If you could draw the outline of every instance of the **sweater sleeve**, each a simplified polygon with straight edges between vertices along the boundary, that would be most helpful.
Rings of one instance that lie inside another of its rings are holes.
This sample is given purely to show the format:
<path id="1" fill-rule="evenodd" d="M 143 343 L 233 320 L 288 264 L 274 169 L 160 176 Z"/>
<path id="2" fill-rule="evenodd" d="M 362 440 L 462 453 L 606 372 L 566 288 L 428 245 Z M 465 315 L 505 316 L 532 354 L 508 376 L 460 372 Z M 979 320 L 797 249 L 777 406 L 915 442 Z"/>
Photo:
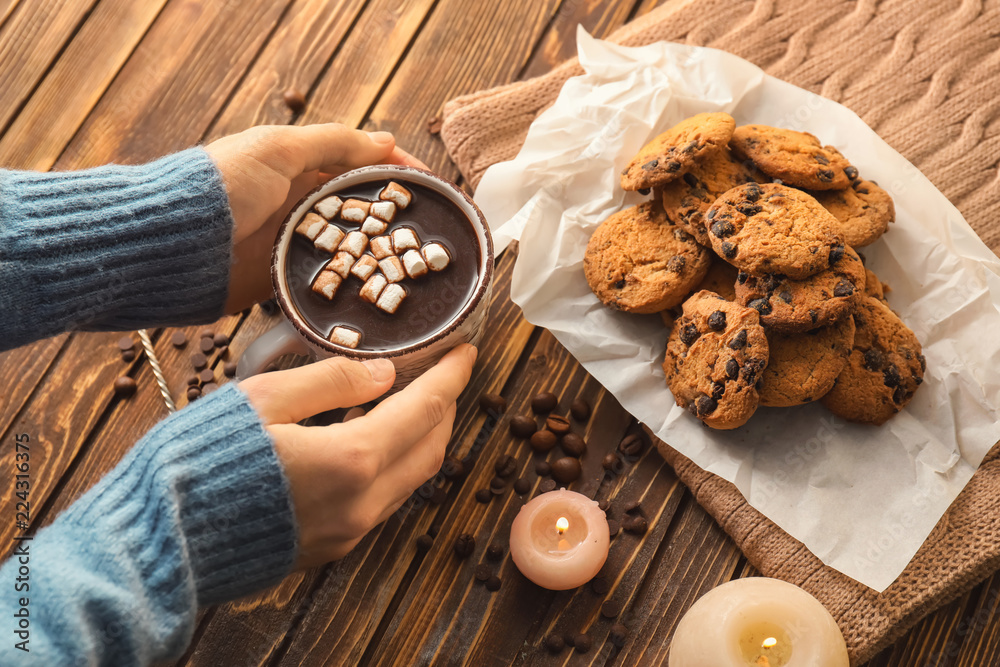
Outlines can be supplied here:
<path id="1" fill-rule="evenodd" d="M 222 315 L 227 294 L 233 226 L 223 179 L 206 151 L 196 147 L 141 166 L 111 165 L 83 171 L 51 173 L 0 171 L 0 311 L 10 315 L 0 318 L 0 349 L 9 349 L 68 329 L 131 330 L 145 327 L 209 322 Z"/>
<path id="2" fill-rule="evenodd" d="M 23 639 L 9 636 L 0 653 L 3 665 L 140 665 L 180 657 L 192 636 L 198 606 L 227 601 L 277 583 L 292 570 L 296 552 L 296 530 L 288 483 L 269 437 L 243 393 L 235 385 L 229 385 L 156 425 L 106 477 L 30 541 L 15 542 L 13 554 L 0 569 L 0 580 L 10 593 L 0 596 L 0 617 L 17 622 L 18 609 L 28 608 L 26 652 L 13 646 Z M 26 565 L 28 589 L 15 593 L 10 588 Z"/>

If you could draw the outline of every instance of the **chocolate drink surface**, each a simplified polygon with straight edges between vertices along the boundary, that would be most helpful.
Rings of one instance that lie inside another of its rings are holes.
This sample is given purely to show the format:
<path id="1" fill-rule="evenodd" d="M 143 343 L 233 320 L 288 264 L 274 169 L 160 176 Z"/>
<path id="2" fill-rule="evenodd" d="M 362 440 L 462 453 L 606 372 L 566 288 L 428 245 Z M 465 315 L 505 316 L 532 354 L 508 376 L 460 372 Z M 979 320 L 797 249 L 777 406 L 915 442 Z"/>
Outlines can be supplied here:
<path id="1" fill-rule="evenodd" d="M 394 230 L 409 228 L 415 232 L 421 246 L 436 242 L 446 247 L 451 260 L 446 268 L 415 278 L 407 278 L 398 283 L 407 293 L 395 313 L 386 313 L 358 294 L 365 282 L 351 273 L 342 281 L 331 301 L 312 290 L 313 282 L 335 254 L 317 247 L 306 237 L 295 233 L 289 247 L 285 268 L 292 304 L 307 323 L 323 338 L 329 340 L 334 327 L 346 327 L 361 332 L 361 341 L 357 349 L 375 351 L 395 349 L 428 339 L 441 330 L 461 311 L 473 294 L 480 270 L 480 246 L 475 230 L 466 215 L 445 196 L 429 188 L 401 179 L 394 179 L 413 195 L 409 205 L 396 210 L 394 219 L 380 236 L 391 235 Z M 379 180 L 350 187 L 336 193 L 337 197 L 346 202 L 351 199 L 377 202 L 379 194 L 389 181 Z M 361 224 L 338 217 L 328 220 L 346 233 L 361 230 Z"/>

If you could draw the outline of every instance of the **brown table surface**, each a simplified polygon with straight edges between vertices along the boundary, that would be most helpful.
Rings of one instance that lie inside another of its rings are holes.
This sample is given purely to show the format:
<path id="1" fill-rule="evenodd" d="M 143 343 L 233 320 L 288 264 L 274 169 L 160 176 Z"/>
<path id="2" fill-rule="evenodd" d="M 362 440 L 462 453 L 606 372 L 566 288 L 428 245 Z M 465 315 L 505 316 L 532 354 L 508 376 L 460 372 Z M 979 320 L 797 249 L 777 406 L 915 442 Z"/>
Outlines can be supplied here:
<path id="1" fill-rule="evenodd" d="M 464 481 L 443 483 L 447 499 L 385 522 L 342 561 L 289 577 L 258 596 L 202 610 L 191 646 L 177 665 L 418 664 L 657 664 L 665 662 L 671 634 L 683 613 L 701 594 L 730 579 L 757 574 L 652 449 L 601 484 L 601 459 L 635 423 L 548 332 L 528 324 L 508 297 L 513 253 L 499 257 L 489 328 L 470 387 L 460 403 L 451 454 L 475 457 L 475 466 Z M 137 163 L 255 125 L 331 121 L 394 132 L 401 144 L 445 176 L 460 179 L 432 128 L 443 103 L 454 96 L 544 73 L 573 52 L 578 22 L 600 37 L 660 2 L 649 0 L 0 0 L 0 166 L 35 170 L 84 168 L 110 162 Z M 0 355 L 0 432 L 5 443 L 26 432 L 36 444 L 32 459 L 34 524 L 44 526 L 110 469 L 145 431 L 167 414 L 145 357 L 126 364 L 119 358 L 116 333 L 69 333 Z M 529 398 L 544 388 L 558 393 L 562 414 L 578 395 L 594 404 L 594 416 L 586 425 L 585 479 L 572 486 L 612 502 L 612 518 L 620 518 L 625 500 L 640 499 L 651 528 L 644 537 L 623 533 L 614 539 L 605 572 L 611 590 L 600 596 L 589 586 L 559 594 L 538 588 L 518 573 L 508 557 L 493 566 L 503 585 L 493 594 L 473 577 L 489 543 L 506 543 L 510 523 L 525 500 L 509 490 L 485 506 L 474 501 L 474 492 L 487 486 L 497 457 L 506 452 L 518 457 L 519 473 L 538 488 L 531 451 L 477 408 L 477 399 L 485 390 L 503 393 L 513 413 L 527 412 Z M 1000 588 L 996 576 L 932 615 L 869 664 L 874 665 L 996 665 L 1000 651 L 1000 618 L 992 614 Z M 277 321 L 256 307 L 249 315 L 224 317 L 209 328 L 231 335 L 230 359 Z M 191 349 L 177 350 L 168 342 L 173 329 L 150 332 L 173 394 L 180 399 L 191 369 Z M 549 655 L 539 646 L 543 636 L 588 632 L 594 643 L 590 652 Z M 607 641 L 612 621 L 599 613 L 605 598 L 619 603 L 629 638 L 620 650 Z M 123 373 L 135 378 L 140 389 L 132 399 L 118 400 L 110 387 Z M 477 537 L 474 557 L 457 560 L 451 544 L 464 531 Z M 296 115 L 282 104 L 283 90 L 302 90 L 309 103 Z M 9 554 L 15 526 L 3 523 L 0 549 Z M 437 532 L 429 552 L 417 551 L 416 536 Z M 13 485 L 3 485 L 3 507 L 13 507 Z M 223 359 L 211 359 L 220 382 Z M 204 326 L 185 329 L 194 338 Z"/>

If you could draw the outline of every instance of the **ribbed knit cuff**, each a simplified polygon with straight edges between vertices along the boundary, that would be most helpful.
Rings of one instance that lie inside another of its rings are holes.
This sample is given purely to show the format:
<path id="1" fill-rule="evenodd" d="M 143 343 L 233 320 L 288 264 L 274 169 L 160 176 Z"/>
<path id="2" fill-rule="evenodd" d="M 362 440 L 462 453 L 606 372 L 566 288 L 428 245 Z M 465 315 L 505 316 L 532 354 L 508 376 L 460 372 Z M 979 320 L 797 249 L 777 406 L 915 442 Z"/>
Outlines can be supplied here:
<path id="1" fill-rule="evenodd" d="M 111 165 L 83 171 L 47 173 L 0 171 L 0 308 L 11 315 L 0 328 L 3 335 L 2 347 L 12 347 L 68 329 L 128 330 L 159 325 L 179 325 L 211 321 L 221 316 L 227 295 L 233 226 L 228 197 L 220 174 L 205 150 L 196 147 L 141 166 Z"/>
<path id="2" fill-rule="evenodd" d="M 145 578 L 176 590 L 159 590 L 156 594 L 167 599 L 183 594 L 184 585 L 193 583 L 199 605 L 219 603 L 271 586 L 289 574 L 295 562 L 297 533 L 288 481 L 269 437 L 244 393 L 230 384 L 156 425 L 112 472 L 58 519 L 92 531 L 97 528 L 106 540 L 120 541 L 122 549 L 139 549 L 130 555 Z"/>

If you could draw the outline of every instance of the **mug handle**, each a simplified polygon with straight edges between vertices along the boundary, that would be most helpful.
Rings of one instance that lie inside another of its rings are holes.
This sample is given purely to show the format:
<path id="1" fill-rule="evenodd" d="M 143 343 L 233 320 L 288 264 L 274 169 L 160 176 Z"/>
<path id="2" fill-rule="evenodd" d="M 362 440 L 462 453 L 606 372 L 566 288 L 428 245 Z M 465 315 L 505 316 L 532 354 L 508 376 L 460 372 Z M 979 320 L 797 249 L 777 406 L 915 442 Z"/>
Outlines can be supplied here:
<path id="1" fill-rule="evenodd" d="M 287 320 L 284 320 L 256 339 L 241 356 L 237 366 L 236 379 L 238 381 L 260 373 L 265 367 L 276 359 L 286 354 L 311 355 L 311 351 L 294 328 Z"/>

